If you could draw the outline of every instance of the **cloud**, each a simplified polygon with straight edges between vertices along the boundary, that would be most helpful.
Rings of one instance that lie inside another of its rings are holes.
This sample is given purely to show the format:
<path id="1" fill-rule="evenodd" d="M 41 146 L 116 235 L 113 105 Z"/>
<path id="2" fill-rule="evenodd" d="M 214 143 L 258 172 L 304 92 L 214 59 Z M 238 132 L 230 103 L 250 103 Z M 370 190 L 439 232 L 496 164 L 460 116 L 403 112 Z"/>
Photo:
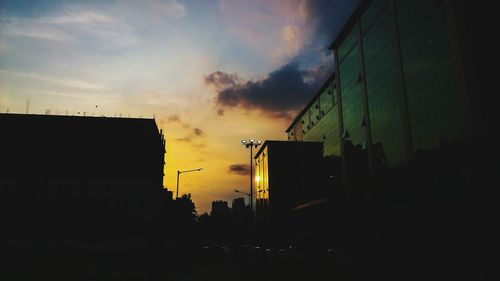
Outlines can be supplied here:
<path id="1" fill-rule="evenodd" d="M 220 109 L 222 108 L 218 109 L 217 110 L 217 115 L 222 116 L 224 116 L 224 109 Z"/>
<path id="2" fill-rule="evenodd" d="M 198 128 L 193 128 L 193 131 L 195 135 L 200 137 L 203 136 L 204 133 L 203 133 L 202 129 Z"/>
<path id="3" fill-rule="evenodd" d="M 305 26 L 307 22 L 304 12 L 305 0 L 276 0 L 272 1 L 258 0 L 254 1 L 238 0 L 219 0 L 220 15 L 226 31 L 237 39 L 241 40 L 242 45 L 249 51 L 256 53 L 268 63 L 272 62 L 272 65 L 281 65 L 297 54 L 304 45 L 308 33 Z"/>
<path id="4" fill-rule="evenodd" d="M 102 91 L 106 89 L 105 86 L 87 81 L 72 79 L 65 78 L 61 77 L 55 77 L 41 74 L 33 72 L 21 72 L 4 70 L 0 70 L 0 74 L 2 75 L 20 77 L 27 79 L 40 81 L 52 84 L 58 86 L 70 89 L 76 89 L 90 91 Z"/>
<path id="5" fill-rule="evenodd" d="M 180 138 L 176 138 L 173 140 L 180 142 L 188 142 L 188 143 L 192 142 L 192 138 L 191 136 L 188 136 Z"/>
<path id="6" fill-rule="evenodd" d="M 170 123 L 176 123 L 180 122 L 180 116 L 177 114 L 173 115 L 171 115 L 167 117 L 167 121 Z"/>
<path id="7" fill-rule="evenodd" d="M 245 81 L 237 74 L 218 71 L 211 73 L 205 77 L 205 83 L 214 87 L 216 94 L 215 102 L 219 109 L 239 107 L 250 110 L 260 110 L 271 117 L 289 119 L 299 110 L 303 107 L 332 73 L 334 69 L 334 64 L 328 47 L 358 5 L 359 0 L 306 0 L 297 2 L 292 5 L 286 5 L 283 15 L 295 15 L 290 18 L 297 18 L 297 10 L 299 17 L 309 24 L 310 34 L 306 32 L 301 24 L 286 24 L 281 27 L 281 40 L 286 43 L 284 48 L 277 48 L 275 52 L 286 52 L 285 56 L 291 57 L 286 64 L 268 74 L 266 78 L 255 81 Z"/>
<path id="8" fill-rule="evenodd" d="M 229 173 L 245 176 L 250 174 L 250 166 L 245 164 L 233 164 L 229 166 Z"/>
<path id="9" fill-rule="evenodd" d="M 304 45 L 304 39 L 302 38 L 302 34 L 300 29 L 297 26 L 293 25 L 287 25 L 282 28 L 281 36 L 285 43 L 285 48 L 279 49 L 278 48 L 278 52 L 281 52 L 285 51 L 289 56 L 293 56 L 297 54 L 301 50 Z"/>
<path id="10" fill-rule="evenodd" d="M 181 18 L 185 16 L 187 11 L 186 10 L 185 6 L 176 1 L 170 0 L 172 1 L 160 1 L 157 0 L 149 2 L 151 9 L 156 13 L 167 16 L 177 18 Z"/>
<path id="11" fill-rule="evenodd" d="M 112 16 L 112 11 L 107 11 L 104 9 L 87 8 L 76 4 L 67 4 L 53 14 L 49 16 L 26 18 L 9 17 L 5 25 L 5 33 L 14 36 L 21 36 L 39 39 L 63 42 L 96 43 L 101 46 L 108 47 L 128 47 L 137 43 L 138 39 L 132 26 L 128 24 L 126 20 Z"/>
<path id="12" fill-rule="evenodd" d="M 216 87 L 216 89 L 221 90 L 231 87 L 235 87 L 242 83 L 243 81 L 239 78 L 237 74 L 230 74 L 219 71 L 215 71 L 205 77 L 205 82 L 212 85 Z"/>
<path id="13" fill-rule="evenodd" d="M 99 12 L 88 10 L 81 10 L 73 8 L 70 8 L 61 15 L 56 16 L 52 17 L 43 18 L 39 21 L 50 24 L 64 25 L 67 24 L 92 25 L 108 22 L 112 22 L 113 18 L 108 15 Z"/>
<path id="14" fill-rule="evenodd" d="M 193 130 L 185 136 L 180 138 L 176 138 L 173 140 L 180 142 L 191 143 L 194 148 L 201 148 L 205 147 L 205 144 L 201 143 L 195 143 L 196 138 L 201 138 L 204 134 L 203 130 L 199 128 L 193 128 Z M 167 122 L 172 122 L 184 124 L 180 119 L 178 115 L 172 115 L 168 117 Z"/>
<path id="15" fill-rule="evenodd" d="M 10 26 L 6 29 L 6 34 L 14 36 L 20 36 L 33 38 L 38 39 L 56 41 L 62 42 L 67 41 L 73 41 L 74 37 L 62 31 L 43 25 L 19 24 L 14 25 Z"/>
<path id="16" fill-rule="evenodd" d="M 261 80 L 244 82 L 235 74 L 229 74 L 218 71 L 210 74 L 205 77 L 205 83 L 213 86 L 216 90 L 216 102 L 218 106 L 227 107 L 242 107 L 246 109 L 259 109 L 263 111 L 268 115 L 272 117 L 285 118 L 289 118 L 293 115 L 292 111 L 299 109 L 311 96 L 317 86 L 313 84 L 304 82 L 304 78 L 307 72 L 300 70 L 297 63 L 292 63 L 283 66 L 279 69 L 269 74 L 267 78 Z"/>

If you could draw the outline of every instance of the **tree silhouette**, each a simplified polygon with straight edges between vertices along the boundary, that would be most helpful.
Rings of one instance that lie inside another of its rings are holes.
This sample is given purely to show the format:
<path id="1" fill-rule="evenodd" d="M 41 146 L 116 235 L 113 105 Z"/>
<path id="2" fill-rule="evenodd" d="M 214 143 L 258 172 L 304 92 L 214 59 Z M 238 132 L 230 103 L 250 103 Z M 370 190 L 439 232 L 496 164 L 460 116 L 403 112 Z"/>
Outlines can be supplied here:
<path id="1" fill-rule="evenodd" d="M 196 218 L 197 212 L 194 204 L 191 198 L 191 194 L 189 192 L 188 194 L 184 194 L 179 198 L 175 200 L 174 206 L 176 217 L 184 224 L 191 224 L 196 222 Z"/>

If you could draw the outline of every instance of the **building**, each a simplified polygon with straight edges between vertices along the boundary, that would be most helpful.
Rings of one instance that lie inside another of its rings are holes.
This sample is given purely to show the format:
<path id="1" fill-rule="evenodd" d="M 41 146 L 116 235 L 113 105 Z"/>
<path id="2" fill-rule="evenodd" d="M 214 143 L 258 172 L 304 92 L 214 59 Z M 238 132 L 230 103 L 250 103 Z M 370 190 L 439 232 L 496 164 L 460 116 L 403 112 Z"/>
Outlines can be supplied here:
<path id="1" fill-rule="evenodd" d="M 410 1 L 396 0 L 363 0 L 330 46 L 334 55 L 335 73 L 286 130 L 290 141 L 323 141 L 325 145 L 325 156 L 332 154 L 341 156 L 342 183 L 347 200 L 339 201 L 330 220 L 340 245 L 370 260 L 367 264 L 358 258 L 363 270 L 372 265 L 378 269 L 386 263 L 396 263 L 401 272 L 416 272 L 414 265 L 424 259 L 441 267 L 421 271 L 422 277 L 434 270 L 448 273 L 464 263 L 456 257 L 461 255 L 455 245 L 484 239 L 476 233 L 488 233 L 475 220 L 479 219 L 486 225 L 492 220 L 493 196 L 489 196 L 488 183 L 494 173 L 488 158 L 493 155 L 494 145 L 485 141 L 495 126 L 488 115 L 496 110 L 486 110 L 495 104 L 488 95 L 495 90 L 490 54 L 494 53 L 488 40 L 495 19 L 488 15 L 488 6 L 465 1 L 435 0 Z M 332 116 L 322 113 L 322 98 L 324 92 L 334 92 Z M 397 279 L 407 279 L 411 276 L 400 275 Z M 368 279 L 374 276 L 363 276 L 360 280 Z M 378 253 L 372 258 L 369 253 Z"/>
<path id="2" fill-rule="evenodd" d="M 329 177 L 329 188 L 332 193 L 339 187 L 342 181 L 341 164 L 341 135 L 339 117 L 339 106 L 337 96 L 337 86 L 335 78 L 335 74 L 332 74 L 302 111 L 300 111 L 286 130 L 287 136 L 289 141 L 299 141 L 322 142 L 323 146 L 324 165 Z"/>
<path id="3" fill-rule="evenodd" d="M 399 166 L 413 159 L 420 152 L 436 149 L 445 143 L 466 141 L 481 133 L 483 126 L 476 87 L 476 76 L 468 67 L 473 68 L 468 51 L 471 43 L 464 38 L 467 34 L 460 17 L 465 8 L 460 4 L 449 1 L 410 1 L 375 0 L 362 2 L 330 46 L 333 51 L 336 72 L 323 86 L 309 103 L 297 116 L 286 131 L 290 141 L 324 141 L 325 156 L 342 157 L 342 181 L 347 185 L 357 185 L 357 179 L 375 175 L 386 169 Z M 334 173 L 341 169 L 335 166 Z"/>
<path id="4" fill-rule="evenodd" d="M 291 227 L 300 227 L 294 224 L 293 210 L 307 204 L 326 200 L 328 190 L 326 186 L 328 179 L 323 160 L 323 144 L 319 142 L 304 142 L 274 141 L 266 140 L 255 155 L 255 175 L 256 209 L 257 226 L 277 235 Z"/>
<path id="5" fill-rule="evenodd" d="M 237 210 L 241 210 L 245 208 L 245 202 L 244 198 L 240 197 L 233 199 L 232 203 L 232 207 L 233 211 Z"/>
<path id="6" fill-rule="evenodd" d="M 165 146 L 165 140 L 154 119 L 114 118 L 15 114 L 0 114 L 0 130 L 2 134 L 0 141 L 1 158 L 0 167 L 1 217 L 6 221 L 5 234 L 18 239 L 30 239 L 48 237 L 52 239 L 74 239 L 111 236 L 120 237 L 145 232 L 166 203 L 171 200 L 169 192 L 163 189 Z"/>
<path id="7" fill-rule="evenodd" d="M 465 136 L 470 129 L 470 121 L 467 113 L 467 102 L 460 73 L 463 73 L 456 48 L 457 44 L 454 31 L 447 13 L 449 1 L 363 1 L 331 46 L 334 52 L 339 87 L 338 98 L 341 102 L 339 120 L 344 139 L 354 146 L 360 146 L 367 154 L 367 162 L 365 168 L 371 173 L 381 166 L 393 167 L 407 161 L 416 150 L 434 148 L 443 140 L 453 141 Z"/>
<path id="8" fill-rule="evenodd" d="M 338 114 L 338 101 L 336 98 L 337 87 L 335 81 L 335 75 L 332 75 L 323 85 L 317 93 L 305 107 L 301 112 L 299 112 L 286 131 L 289 141 L 309 141 L 324 142 L 324 157 L 339 157 L 341 154 L 341 147 Z"/>
<path id="9" fill-rule="evenodd" d="M 215 217 L 218 216 L 229 216 L 231 210 L 230 209 L 227 201 L 219 200 L 217 200 L 212 202 L 211 216 Z"/>

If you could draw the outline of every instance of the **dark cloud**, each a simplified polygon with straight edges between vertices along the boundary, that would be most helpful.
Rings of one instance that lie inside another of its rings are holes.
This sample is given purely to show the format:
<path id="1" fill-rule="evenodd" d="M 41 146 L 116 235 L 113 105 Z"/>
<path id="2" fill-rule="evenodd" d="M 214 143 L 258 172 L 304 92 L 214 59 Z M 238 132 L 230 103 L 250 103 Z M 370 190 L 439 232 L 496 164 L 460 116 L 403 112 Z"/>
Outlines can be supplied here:
<path id="1" fill-rule="evenodd" d="M 217 110 L 217 114 L 220 116 L 224 116 L 224 109 L 221 109 L 221 108 Z"/>
<path id="2" fill-rule="evenodd" d="M 234 87 L 240 84 L 240 78 L 236 75 L 238 74 L 230 74 L 219 71 L 215 71 L 205 77 L 205 82 L 208 84 L 217 85 L 215 86 L 219 89 L 231 87 Z"/>
<path id="3" fill-rule="evenodd" d="M 260 109 L 274 117 L 286 118 L 290 118 L 290 111 L 295 111 L 304 105 L 314 93 L 315 86 L 314 83 L 307 83 L 303 80 L 307 72 L 300 70 L 297 62 L 285 65 L 276 71 L 270 73 L 266 79 L 255 81 L 250 81 L 244 82 L 235 75 L 227 75 L 219 71 L 213 73 L 207 76 L 205 80 L 206 83 L 214 86 L 217 90 L 216 102 L 219 106 L 228 107 L 234 107 L 239 106 L 248 109 Z"/>
<path id="4" fill-rule="evenodd" d="M 203 135 L 203 131 L 199 128 L 194 128 L 193 131 L 196 136 L 201 136 Z"/>
<path id="5" fill-rule="evenodd" d="M 316 40 L 325 44 L 325 49 L 329 47 L 329 46 L 338 34 L 360 2 L 360 0 L 310 0 L 306 2 L 308 13 L 310 23 L 314 25 L 316 32 L 315 36 Z"/>
<path id="6" fill-rule="evenodd" d="M 240 107 L 246 109 L 258 109 L 272 117 L 289 119 L 304 106 L 334 71 L 334 63 L 332 53 L 328 48 L 338 34 L 360 2 L 360 0 L 307 0 L 306 5 L 309 25 L 313 27 L 314 33 L 312 41 L 305 45 L 304 49 L 287 63 L 278 69 L 268 74 L 267 78 L 256 81 L 245 81 L 235 73 L 231 74 L 219 71 L 212 72 L 204 78 L 205 83 L 214 87 L 216 91 L 215 101 L 219 107 L 226 108 Z M 223 109 L 218 109 L 217 113 L 223 116 Z"/>
<path id="7" fill-rule="evenodd" d="M 250 173 L 250 166 L 245 164 L 234 164 L 229 166 L 229 172 L 234 174 L 241 175 L 249 175 Z"/>

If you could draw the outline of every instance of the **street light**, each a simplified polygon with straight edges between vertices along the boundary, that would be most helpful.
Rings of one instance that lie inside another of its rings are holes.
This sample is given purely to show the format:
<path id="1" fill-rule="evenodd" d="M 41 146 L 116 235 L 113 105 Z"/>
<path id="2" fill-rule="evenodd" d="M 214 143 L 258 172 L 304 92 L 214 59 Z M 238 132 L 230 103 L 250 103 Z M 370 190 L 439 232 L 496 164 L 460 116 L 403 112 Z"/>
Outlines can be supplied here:
<path id="1" fill-rule="evenodd" d="M 250 191 L 249 195 L 250 199 L 250 206 L 253 210 L 253 164 L 253 154 L 252 150 L 254 146 L 256 148 L 263 143 L 259 140 L 249 139 L 251 140 L 242 140 L 242 146 L 243 144 L 246 148 L 250 148 Z"/>
<path id="2" fill-rule="evenodd" d="M 235 189 L 234 191 L 238 193 L 241 193 L 246 195 L 249 196 L 250 201 L 252 198 L 252 194 L 255 194 L 261 192 L 265 191 L 264 190 L 260 190 L 255 192 L 251 194 L 252 193 L 248 193 L 240 191 Z"/>
<path id="3" fill-rule="evenodd" d="M 178 169 L 177 174 L 177 184 L 176 195 L 176 199 L 178 199 L 179 189 L 179 175 L 182 173 L 192 172 L 199 171 L 203 171 L 203 168 L 200 168 L 196 169 L 180 171 Z"/>

